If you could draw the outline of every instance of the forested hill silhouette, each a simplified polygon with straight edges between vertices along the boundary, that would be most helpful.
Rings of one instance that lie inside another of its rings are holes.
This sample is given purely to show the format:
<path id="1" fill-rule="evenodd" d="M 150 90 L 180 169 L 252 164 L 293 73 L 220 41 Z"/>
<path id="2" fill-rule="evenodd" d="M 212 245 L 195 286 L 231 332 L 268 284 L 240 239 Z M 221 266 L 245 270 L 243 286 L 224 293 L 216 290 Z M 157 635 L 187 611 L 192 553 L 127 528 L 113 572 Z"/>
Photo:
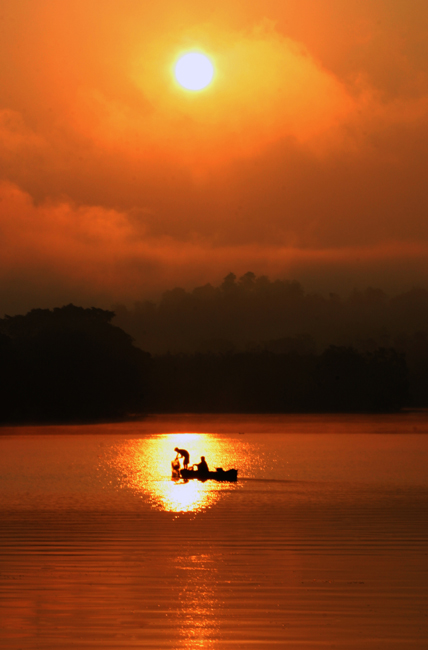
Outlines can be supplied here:
<path id="1" fill-rule="evenodd" d="M 155 355 L 172 354 L 219 354 L 267 352 L 277 354 L 320 355 L 331 346 L 353 349 L 361 354 L 375 353 L 379 349 L 393 349 L 405 359 L 408 368 L 411 405 L 428 406 L 428 290 L 416 287 L 399 295 L 389 297 L 382 289 L 370 287 L 364 290 L 354 290 L 345 298 L 331 293 L 327 296 L 305 291 L 299 281 L 275 280 L 249 272 L 239 278 L 231 272 L 217 288 L 209 284 L 187 291 L 179 287 L 165 292 L 158 304 L 148 301 L 136 303 L 132 310 L 118 304 L 114 307 L 116 314 L 114 322 L 132 335 L 139 346 Z"/>
<path id="2" fill-rule="evenodd" d="M 0 320 L 0 422 L 68 422 L 116 419 L 147 412 L 238 412 L 395 411 L 405 406 L 428 406 L 428 292 L 418 288 L 391 299 L 378 289 L 354 292 L 346 301 L 335 295 L 327 297 L 305 293 L 299 283 L 267 279 L 247 272 L 240 280 L 230 273 L 219 287 L 207 285 L 188 292 L 180 288 L 166 292 L 159 304 L 143 303 L 130 310 L 120 307 L 115 312 L 96 308 L 86 309 L 72 305 L 53 309 L 36 309 L 23 316 L 7 316 Z M 133 336 L 147 352 L 135 346 Z"/>
<path id="3" fill-rule="evenodd" d="M 351 348 L 331 346 L 320 355 L 308 354 L 262 352 L 173 354 L 157 356 L 153 360 L 153 371 L 150 409 L 155 412 L 291 413 L 305 412 L 395 412 L 409 403 L 407 368 L 404 358 L 392 349 L 380 349 L 372 353 L 360 353 Z"/>
<path id="4" fill-rule="evenodd" d="M 115 312 L 94 308 L 86 309 L 70 305 L 61 308 L 32 310 L 26 315 L 0 318 L 0 361 L 1 365 L 0 392 L 0 422 L 19 422 L 88 421 L 100 419 L 120 418 L 136 411 L 140 413 L 143 409 L 150 361 L 150 355 L 134 346 L 131 336 L 118 327 L 111 324 Z"/>
<path id="5" fill-rule="evenodd" d="M 368 288 L 364 291 L 354 290 L 346 299 L 331 293 L 326 297 L 316 293 L 307 293 L 298 281 L 274 280 L 248 272 L 239 279 L 231 272 L 218 287 L 207 284 L 189 291 L 177 288 L 165 292 L 158 304 L 148 301 L 136 303 L 132 310 L 120 305 L 115 306 L 116 317 L 114 322 L 132 335 L 141 348 L 155 354 L 183 352 L 224 352 L 262 349 L 279 353 L 294 351 L 301 353 L 319 352 L 331 345 L 352 346 L 361 351 L 372 351 L 379 347 L 392 347 L 412 355 L 416 348 L 426 356 L 428 349 L 428 290 L 421 288 L 414 288 L 397 296 L 389 297 L 379 288 Z"/>
<path id="6" fill-rule="evenodd" d="M 0 391 L 0 422 L 77 422 L 123 418 L 146 412 L 243 412 L 396 411 L 409 402 L 406 362 L 394 349 L 381 348 L 373 352 L 359 352 L 349 347 L 331 346 L 321 354 L 315 354 L 302 336 L 300 351 L 254 349 L 241 352 L 226 350 L 179 354 L 151 355 L 134 346 L 131 336 L 111 323 L 115 312 L 95 308 L 89 309 L 69 305 L 55 310 L 33 310 L 24 316 L 6 317 L 0 321 L 0 364 L 2 369 Z"/>

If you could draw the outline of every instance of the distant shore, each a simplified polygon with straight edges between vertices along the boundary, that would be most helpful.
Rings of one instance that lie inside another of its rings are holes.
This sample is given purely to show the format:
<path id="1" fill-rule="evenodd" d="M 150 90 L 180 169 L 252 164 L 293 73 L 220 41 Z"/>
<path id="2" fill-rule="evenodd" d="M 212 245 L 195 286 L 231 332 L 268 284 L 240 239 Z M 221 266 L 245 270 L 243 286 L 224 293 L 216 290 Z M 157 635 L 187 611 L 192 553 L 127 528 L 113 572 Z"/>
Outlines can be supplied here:
<path id="1" fill-rule="evenodd" d="M 195 433 L 238 434 L 236 435 L 272 433 L 281 432 L 305 434 L 310 433 L 360 433 L 362 423 L 372 425 L 373 433 L 428 434 L 428 409 L 404 409 L 398 413 L 356 414 L 347 413 L 289 414 L 201 414 L 197 413 L 153 414 L 120 420 L 79 423 L 17 424 L 0 426 L 0 436 L 41 434 L 45 435 L 120 434 L 150 433 L 154 434 Z"/>

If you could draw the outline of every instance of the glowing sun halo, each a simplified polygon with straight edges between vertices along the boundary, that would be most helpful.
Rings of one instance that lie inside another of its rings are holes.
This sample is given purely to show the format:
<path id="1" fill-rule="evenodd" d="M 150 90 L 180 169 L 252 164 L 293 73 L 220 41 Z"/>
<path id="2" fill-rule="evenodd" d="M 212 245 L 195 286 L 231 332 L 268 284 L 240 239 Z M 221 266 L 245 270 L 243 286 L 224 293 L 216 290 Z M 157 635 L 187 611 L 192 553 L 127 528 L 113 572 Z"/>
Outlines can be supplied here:
<path id="1" fill-rule="evenodd" d="M 178 83 L 184 88 L 188 90 L 195 91 L 202 90 L 210 84 L 214 75 L 214 66 L 207 56 L 198 52 L 190 52 L 180 57 L 176 64 L 174 71 L 175 77 Z"/>

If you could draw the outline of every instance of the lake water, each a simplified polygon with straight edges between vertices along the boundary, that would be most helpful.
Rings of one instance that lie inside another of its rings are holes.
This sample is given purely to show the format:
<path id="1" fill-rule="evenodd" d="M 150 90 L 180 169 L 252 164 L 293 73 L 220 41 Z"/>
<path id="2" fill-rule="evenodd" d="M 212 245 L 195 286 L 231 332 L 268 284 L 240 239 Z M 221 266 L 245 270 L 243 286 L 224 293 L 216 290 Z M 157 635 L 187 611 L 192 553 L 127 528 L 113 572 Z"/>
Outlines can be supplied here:
<path id="1" fill-rule="evenodd" d="M 427 650 L 428 639 L 428 416 L 410 413 L 397 416 L 157 416 L 141 422 L 97 426 L 2 428 L 0 434 L 0 649 L 21 650 L 210 648 L 219 650 L 281 648 L 305 650 L 324 648 L 378 650 Z M 237 484 L 171 481 L 170 465 L 175 445 L 189 450 L 191 464 L 205 455 L 210 467 L 239 468 Z"/>

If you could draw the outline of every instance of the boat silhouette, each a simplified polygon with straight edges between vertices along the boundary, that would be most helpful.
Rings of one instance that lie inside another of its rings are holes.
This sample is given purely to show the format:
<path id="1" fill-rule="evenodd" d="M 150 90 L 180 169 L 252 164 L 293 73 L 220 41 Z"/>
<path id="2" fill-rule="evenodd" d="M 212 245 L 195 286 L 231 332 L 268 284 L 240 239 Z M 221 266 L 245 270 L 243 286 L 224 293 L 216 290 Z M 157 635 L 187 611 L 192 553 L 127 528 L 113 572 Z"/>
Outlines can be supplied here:
<path id="1" fill-rule="evenodd" d="M 201 471 L 196 464 L 190 468 L 181 468 L 177 458 L 171 462 L 172 474 L 172 479 L 176 480 L 181 478 L 187 480 L 192 479 L 196 479 L 200 481 L 213 480 L 223 482 L 237 482 L 238 470 L 236 469 L 223 470 L 223 468 L 216 468 L 216 471 Z"/>
<path id="2" fill-rule="evenodd" d="M 216 471 L 200 472 L 198 469 L 189 468 L 185 469 L 181 469 L 180 474 L 181 478 L 188 480 L 189 479 L 196 479 L 201 481 L 212 480 L 224 482 L 236 482 L 238 475 L 238 470 L 236 469 L 223 470 L 222 468 L 216 468 Z"/>

